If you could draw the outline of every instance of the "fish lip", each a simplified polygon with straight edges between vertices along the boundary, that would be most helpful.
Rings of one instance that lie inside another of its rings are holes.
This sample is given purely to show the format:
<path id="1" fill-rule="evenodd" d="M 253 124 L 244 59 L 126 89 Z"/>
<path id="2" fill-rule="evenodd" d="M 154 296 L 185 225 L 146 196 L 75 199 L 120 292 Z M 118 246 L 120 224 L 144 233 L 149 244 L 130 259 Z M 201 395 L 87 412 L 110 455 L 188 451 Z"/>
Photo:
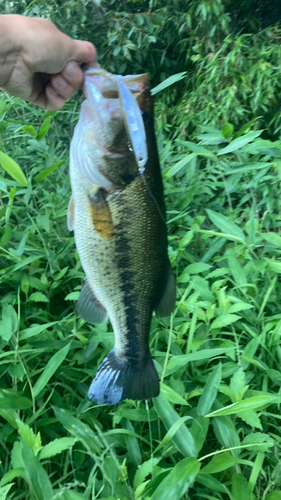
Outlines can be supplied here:
<path id="1" fill-rule="evenodd" d="M 147 87 L 149 82 L 150 76 L 148 73 L 144 73 L 136 75 L 125 75 L 125 76 L 113 74 L 105 70 L 98 65 L 94 67 L 90 67 L 85 64 L 81 65 L 84 76 L 99 76 L 107 80 L 111 80 L 112 88 L 107 88 L 110 90 L 114 90 L 118 91 L 118 86 L 117 82 L 116 77 L 121 78 L 126 84 L 133 94 L 137 94 L 136 97 Z M 100 90 L 102 93 L 102 86 Z"/>

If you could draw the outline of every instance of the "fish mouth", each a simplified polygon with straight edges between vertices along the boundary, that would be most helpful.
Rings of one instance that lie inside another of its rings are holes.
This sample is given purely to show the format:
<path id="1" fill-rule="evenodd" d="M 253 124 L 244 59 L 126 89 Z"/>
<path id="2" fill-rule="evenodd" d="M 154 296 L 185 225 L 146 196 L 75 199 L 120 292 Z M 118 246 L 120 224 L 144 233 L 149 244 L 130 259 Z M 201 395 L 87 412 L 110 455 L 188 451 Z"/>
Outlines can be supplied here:
<path id="1" fill-rule="evenodd" d="M 143 118 L 144 114 L 143 105 L 146 101 L 145 96 L 149 90 L 148 82 L 150 78 L 148 74 L 122 76 L 113 74 L 101 68 L 95 68 L 84 69 L 84 88 L 87 100 L 90 104 L 92 110 L 96 109 L 100 116 L 100 123 L 106 123 L 109 116 L 113 119 L 119 120 L 121 119 L 126 130 L 128 140 L 132 147 L 139 173 L 143 173 L 148 157 L 145 127 Z"/>
<path id="2" fill-rule="evenodd" d="M 93 79 L 93 83 L 105 99 L 119 99 L 119 93 L 118 84 L 116 79 L 116 75 L 113 75 L 109 72 L 101 68 L 90 68 L 83 64 L 83 71 L 85 76 L 89 76 L 98 77 Z M 149 83 L 149 74 L 147 73 L 138 75 L 134 75 L 120 76 L 120 77 L 134 95 L 134 96 L 138 101 L 138 97 L 142 94 L 144 90 L 149 88 L 148 81 Z M 87 85 L 84 85 L 86 97 L 89 98 L 88 93 Z"/>

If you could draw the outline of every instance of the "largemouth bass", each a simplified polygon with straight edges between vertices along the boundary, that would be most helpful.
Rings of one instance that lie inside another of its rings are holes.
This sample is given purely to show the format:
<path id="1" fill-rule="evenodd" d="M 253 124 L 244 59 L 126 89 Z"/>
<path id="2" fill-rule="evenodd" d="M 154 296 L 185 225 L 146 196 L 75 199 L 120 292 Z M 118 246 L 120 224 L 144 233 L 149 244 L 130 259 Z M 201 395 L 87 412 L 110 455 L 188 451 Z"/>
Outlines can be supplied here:
<path id="1" fill-rule="evenodd" d="M 75 128 L 70 154 L 70 173 L 72 192 L 68 214 L 68 228 L 74 230 L 76 245 L 86 277 L 78 302 L 78 314 L 86 321 L 92 324 L 102 323 L 110 319 L 115 335 L 115 347 L 103 360 L 89 389 L 89 398 L 99 404 L 114 405 L 124 399 L 145 400 L 159 395 L 159 379 L 149 349 L 149 334 L 153 310 L 159 316 L 166 316 L 172 312 L 175 302 L 175 281 L 167 254 L 167 237 L 163 188 L 154 129 L 153 103 L 148 84 L 148 75 L 118 77 L 101 70 L 93 69 L 85 72 L 84 85 L 86 100 L 82 105 L 79 121 Z M 140 124 L 136 109 L 141 120 Z"/>

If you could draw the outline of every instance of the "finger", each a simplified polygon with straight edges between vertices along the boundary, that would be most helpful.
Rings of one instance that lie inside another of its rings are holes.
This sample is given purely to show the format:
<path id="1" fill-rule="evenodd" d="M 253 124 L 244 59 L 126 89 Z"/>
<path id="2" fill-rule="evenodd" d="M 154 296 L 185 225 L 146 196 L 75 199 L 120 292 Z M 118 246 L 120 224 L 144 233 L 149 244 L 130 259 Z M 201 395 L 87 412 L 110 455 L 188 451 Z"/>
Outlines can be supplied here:
<path id="1" fill-rule="evenodd" d="M 59 95 L 51 85 L 50 82 L 46 87 L 44 93 L 43 93 L 33 102 L 38 106 L 42 107 L 48 111 L 52 111 L 61 109 L 64 106 L 66 99 Z"/>
<path id="2" fill-rule="evenodd" d="M 70 61 L 70 62 L 66 64 L 60 75 L 66 82 L 68 84 L 74 88 L 76 90 L 80 89 L 82 87 L 83 81 L 83 73 L 78 63 L 74 62 L 75 61 Z"/>
<path id="3" fill-rule="evenodd" d="M 61 73 L 60 75 L 56 75 L 52 77 L 51 76 L 50 84 L 52 88 L 55 92 L 66 100 L 70 98 L 74 92 L 80 88 L 83 80 L 79 78 L 80 79 L 75 81 L 70 80 L 70 85 L 65 78 L 64 79 Z"/>

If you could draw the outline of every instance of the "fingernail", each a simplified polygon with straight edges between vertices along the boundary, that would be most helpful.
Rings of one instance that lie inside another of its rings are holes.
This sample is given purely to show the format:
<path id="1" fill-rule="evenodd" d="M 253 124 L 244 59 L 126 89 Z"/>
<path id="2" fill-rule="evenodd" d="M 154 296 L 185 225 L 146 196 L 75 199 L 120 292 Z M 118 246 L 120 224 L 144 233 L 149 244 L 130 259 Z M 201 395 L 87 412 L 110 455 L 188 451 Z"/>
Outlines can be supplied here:
<path id="1" fill-rule="evenodd" d="M 74 77 L 76 75 L 78 67 L 77 63 L 73 62 L 69 62 L 66 66 L 64 70 L 65 77 L 66 76 L 71 78 Z"/>
<path id="2" fill-rule="evenodd" d="M 57 88 L 62 89 L 66 87 L 67 86 L 67 82 L 60 76 L 57 76 L 53 81 L 53 83 Z"/>

